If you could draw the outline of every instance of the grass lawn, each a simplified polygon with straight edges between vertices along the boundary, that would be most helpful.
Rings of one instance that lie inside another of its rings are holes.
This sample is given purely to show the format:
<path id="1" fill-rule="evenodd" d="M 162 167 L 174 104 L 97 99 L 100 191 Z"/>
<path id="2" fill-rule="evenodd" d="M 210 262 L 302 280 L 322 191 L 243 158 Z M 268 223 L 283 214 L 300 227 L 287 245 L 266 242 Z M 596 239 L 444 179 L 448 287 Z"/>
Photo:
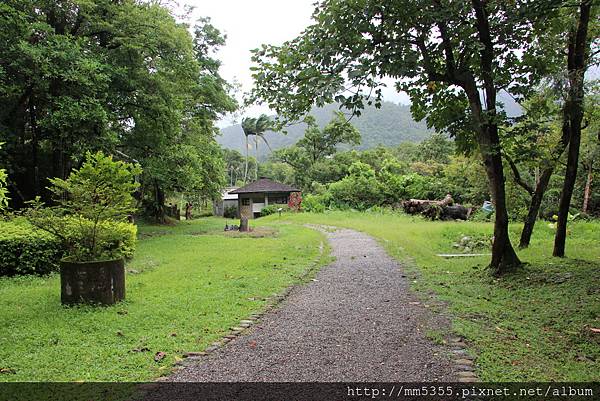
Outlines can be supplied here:
<path id="1" fill-rule="evenodd" d="M 476 237 L 492 235 L 491 223 L 457 222 L 432 222 L 404 215 L 349 212 L 332 212 L 321 214 L 287 214 L 285 220 L 297 223 L 317 223 L 356 229 L 377 237 L 389 253 L 412 268 L 416 274 L 412 286 L 434 310 L 440 302 L 446 303 L 453 317 L 453 331 L 466 338 L 477 359 L 481 380 L 489 381 L 600 381 L 600 334 L 591 332 L 590 328 L 600 328 L 600 222 L 578 222 L 570 224 L 566 259 L 552 258 L 553 230 L 544 221 L 537 224 L 530 248 L 519 252 L 521 259 L 528 263 L 524 269 L 512 275 L 498 279 L 491 278 L 485 269 L 490 257 L 444 259 L 435 255 L 441 253 L 457 253 L 452 245 L 465 235 Z M 520 225 L 512 225 L 511 232 L 515 243 L 519 233 Z M 433 330 L 431 336 L 439 341 L 442 333 Z M 262 222 L 278 220 L 270 216 Z"/>
<path id="2" fill-rule="evenodd" d="M 200 351 L 225 334 L 242 319 L 266 306 L 265 298 L 296 282 L 308 268 L 326 261 L 327 249 L 321 255 L 318 247 L 324 238 L 316 231 L 292 225 L 280 225 L 274 230 L 266 230 L 266 236 L 230 235 L 222 231 L 225 219 L 207 218 L 170 226 L 140 225 L 138 247 L 135 257 L 127 266 L 127 301 L 111 307 L 63 307 L 60 303 L 60 285 L 58 276 L 5 278 L 0 279 L 0 344 L 0 381 L 144 381 L 169 373 L 172 363 L 186 351 Z M 154 354 L 160 351 L 167 353 L 165 359 L 155 363 Z"/>

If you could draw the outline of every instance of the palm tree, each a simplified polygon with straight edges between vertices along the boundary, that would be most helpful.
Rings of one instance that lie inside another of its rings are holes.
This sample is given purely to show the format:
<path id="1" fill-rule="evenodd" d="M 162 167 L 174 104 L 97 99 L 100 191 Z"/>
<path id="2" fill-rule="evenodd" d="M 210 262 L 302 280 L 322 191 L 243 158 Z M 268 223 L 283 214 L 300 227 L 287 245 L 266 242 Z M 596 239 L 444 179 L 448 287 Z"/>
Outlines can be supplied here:
<path id="1" fill-rule="evenodd" d="M 258 138 L 262 139 L 269 148 L 271 149 L 270 145 L 264 136 L 265 132 L 273 127 L 273 122 L 265 113 L 256 118 L 244 118 L 241 125 L 244 132 L 246 144 L 246 158 L 245 165 L 244 182 L 247 183 L 248 173 L 249 145 L 248 140 L 249 136 L 254 135 L 256 158 L 257 162 L 255 170 L 255 179 L 258 179 Z"/>
<path id="2" fill-rule="evenodd" d="M 257 119 L 255 118 L 243 118 L 242 121 L 241 126 L 243 130 L 245 137 L 245 162 L 244 179 L 244 183 L 248 182 L 247 181 L 248 173 L 249 146 L 248 137 L 252 135 L 255 135 L 255 131 Z"/>
<path id="3" fill-rule="evenodd" d="M 254 133 L 255 137 L 255 152 L 257 161 L 255 171 L 255 179 L 258 179 L 258 159 L 259 155 L 258 144 L 258 138 L 262 139 L 271 151 L 272 150 L 270 145 L 264 136 L 265 132 L 273 128 L 273 121 L 265 114 L 261 114 L 256 120 Z"/>

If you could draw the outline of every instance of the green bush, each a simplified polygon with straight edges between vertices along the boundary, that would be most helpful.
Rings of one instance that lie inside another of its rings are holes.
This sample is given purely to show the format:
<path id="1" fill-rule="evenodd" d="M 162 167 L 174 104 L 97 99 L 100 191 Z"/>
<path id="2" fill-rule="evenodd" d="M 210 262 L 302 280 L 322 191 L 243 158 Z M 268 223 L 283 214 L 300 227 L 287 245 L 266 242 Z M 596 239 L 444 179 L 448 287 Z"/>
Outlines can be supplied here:
<path id="1" fill-rule="evenodd" d="M 380 185 L 376 178 L 374 170 L 368 165 L 361 162 L 356 162 L 351 165 L 348 176 L 339 181 L 332 183 L 329 188 L 332 196 L 332 201 L 338 207 L 348 207 L 360 210 L 364 210 L 372 206 L 381 204 L 383 200 L 383 196 Z"/>
<path id="2" fill-rule="evenodd" d="M 8 222 L 0 222 L 0 276 L 8 276 L 32 274 L 42 275 L 57 271 L 59 267 L 59 261 L 65 251 L 60 242 L 49 234 L 37 230 L 26 222 L 12 221 Z"/>
<path id="3" fill-rule="evenodd" d="M 109 260 L 132 257 L 135 249 L 137 227 L 131 223 L 108 220 L 104 220 L 96 223 L 80 216 L 69 215 L 61 217 L 53 216 L 45 217 L 40 214 L 35 217 L 35 222 L 38 227 L 42 225 L 44 221 L 48 221 L 48 228 L 51 224 L 52 235 L 61 243 L 67 258 L 74 261 L 90 261 Z"/>
<path id="4" fill-rule="evenodd" d="M 495 217 L 495 212 L 487 212 L 481 208 L 477 208 L 475 212 L 470 216 L 469 220 L 479 222 L 487 222 L 494 221 Z"/>
<path id="5" fill-rule="evenodd" d="M 269 205 L 262 208 L 260 215 L 262 217 L 277 213 L 278 213 L 278 209 L 282 208 L 282 212 L 287 212 L 291 209 L 286 205 L 272 204 L 274 205 Z"/>
<path id="6" fill-rule="evenodd" d="M 134 177 L 142 172 L 140 167 L 115 160 L 99 152 L 95 154 L 88 153 L 81 168 L 72 172 L 66 180 L 50 179 L 52 185 L 48 188 L 53 193 L 56 206 L 44 208 L 37 198 L 26 215 L 29 221 L 36 227 L 51 234 L 63 244 L 68 259 L 77 262 L 96 261 L 132 257 L 136 236 L 136 227 L 126 222 L 127 215 L 135 211 L 135 201 L 132 194 L 139 186 Z"/>
<path id="7" fill-rule="evenodd" d="M 326 209 L 325 198 L 326 198 L 325 194 L 317 195 L 309 195 L 304 196 L 303 203 L 303 211 L 315 213 L 323 213 Z"/>
<path id="8" fill-rule="evenodd" d="M 92 238 L 91 233 L 94 228 L 94 223 L 86 219 L 80 219 L 76 217 L 69 217 L 69 226 L 67 230 L 68 234 L 72 236 L 71 242 L 77 245 L 69 256 L 76 260 L 89 260 L 93 258 L 96 260 L 111 260 L 124 258 L 129 259 L 133 257 L 135 249 L 137 234 L 137 226 L 126 222 L 120 222 L 108 220 L 99 222 L 97 228 L 96 246 L 99 252 L 93 255 L 90 253 L 91 248 L 90 244 L 85 244 L 84 239 Z"/>
<path id="9" fill-rule="evenodd" d="M 224 212 L 223 216 L 226 218 L 228 218 L 233 219 L 237 217 L 237 207 L 233 205 L 232 205 L 224 208 Z"/>

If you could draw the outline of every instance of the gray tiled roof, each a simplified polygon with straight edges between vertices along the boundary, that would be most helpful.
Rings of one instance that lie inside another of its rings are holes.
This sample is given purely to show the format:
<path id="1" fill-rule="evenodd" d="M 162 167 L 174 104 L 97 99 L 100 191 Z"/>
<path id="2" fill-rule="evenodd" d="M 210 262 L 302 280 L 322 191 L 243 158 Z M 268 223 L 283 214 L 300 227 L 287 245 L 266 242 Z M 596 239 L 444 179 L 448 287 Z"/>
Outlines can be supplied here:
<path id="1" fill-rule="evenodd" d="M 286 184 L 280 183 L 267 178 L 260 178 L 258 180 L 248 184 L 247 185 L 228 193 L 233 194 L 252 193 L 269 192 L 300 192 L 300 190 L 296 188 L 290 186 Z"/>

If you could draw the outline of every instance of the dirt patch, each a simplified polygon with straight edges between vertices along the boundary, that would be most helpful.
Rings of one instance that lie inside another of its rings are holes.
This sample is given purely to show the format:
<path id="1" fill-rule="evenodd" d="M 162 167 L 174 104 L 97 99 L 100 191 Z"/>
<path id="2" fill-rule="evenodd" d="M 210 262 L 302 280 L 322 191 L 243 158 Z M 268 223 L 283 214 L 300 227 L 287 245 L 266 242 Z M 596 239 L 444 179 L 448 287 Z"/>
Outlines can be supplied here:
<path id="1" fill-rule="evenodd" d="M 279 232 L 277 229 L 269 227 L 259 227 L 251 229 L 253 230 L 248 232 L 232 231 L 227 231 L 223 234 L 228 237 L 239 238 L 258 238 L 273 237 L 277 237 Z"/>

